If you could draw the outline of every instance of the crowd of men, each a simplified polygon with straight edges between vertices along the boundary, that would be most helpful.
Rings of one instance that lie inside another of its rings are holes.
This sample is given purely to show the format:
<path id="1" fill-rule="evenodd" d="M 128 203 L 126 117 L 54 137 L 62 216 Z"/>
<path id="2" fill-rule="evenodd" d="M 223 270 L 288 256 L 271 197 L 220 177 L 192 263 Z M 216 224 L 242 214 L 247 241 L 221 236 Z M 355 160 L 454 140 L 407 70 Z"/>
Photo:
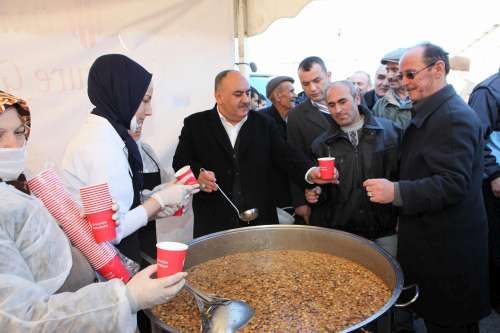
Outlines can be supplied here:
<path id="1" fill-rule="evenodd" d="M 246 225 L 277 223 L 276 207 L 293 206 L 297 223 L 308 224 L 347 231 L 371 239 L 398 259 L 403 269 L 406 284 L 418 284 L 421 295 L 410 309 L 424 320 L 428 332 L 479 332 L 478 321 L 490 313 L 491 305 L 500 311 L 499 283 L 500 251 L 500 165 L 500 81 L 499 72 L 477 86 L 467 104 L 445 80 L 450 70 L 448 54 L 439 46 L 426 42 L 407 49 L 397 49 L 384 55 L 376 72 L 373 88 L 369 73 L 358 71 L 346 80 L 335 80 L 320 57 L 311 56 L 300 62 L 297 73 L 306 99 L 299 103 L 294 90 L 294 79 L 288 76 L 278 76 L 269 81 L 265 92 L 272 105 L 258 111 L 252 110 L 249 83 L 240 73 L 231 70 L 222 72 L 215 79 L 215 95 L 217 103 L 214 108 L 186 118 L 174 160 L 174 169 L 187 164 L 192 166 L 203 191 L 193 201 L 195 236 Z M 312 183 L 308 169 L 318 157 L 335 157 L 335 178 L 319 186 Z M 259 218 L 248 224 L 240 221 L 217 190 L 220 185 L 241 210 L 257 207 L 261 212 Z"/>

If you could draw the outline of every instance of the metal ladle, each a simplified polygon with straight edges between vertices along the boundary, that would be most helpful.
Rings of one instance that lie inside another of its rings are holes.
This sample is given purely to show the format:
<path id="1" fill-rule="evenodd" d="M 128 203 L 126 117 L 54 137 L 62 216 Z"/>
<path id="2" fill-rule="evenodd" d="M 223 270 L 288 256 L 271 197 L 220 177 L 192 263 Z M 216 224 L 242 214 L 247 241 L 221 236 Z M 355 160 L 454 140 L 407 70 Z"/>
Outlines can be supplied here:
<path id="1" fill-rule="evenodd" d="M 220 192 L 232 206 L 236 211 L 240 220 L 247 222 L 249 222 L 255 220 L 258 216 L 258 209 L 256 208 L 249 209 L 242 212 L 239 211 L 239 210 L 220 187 L 218 184 L 217 187 Z"/>
<path id="2" fill-rule="evenodd" d="M 247 302 L 240 300 L 232 300 L 212 295 L 208 295 L 194 288 L 187 282 L 186 282 L 184 286 L 194 297 L 200 312 L 201 320 L 202 318 L 201 328 L 203 333 L 233 333 L 245 325 L 254 315 L 254 311 Z"/>
<path id="3" fill-rule="evenodd" d="M 217 188 L 220 192 L 236 211 L 238 216 L 240 220 L 247 222 L 249 222 L 255 220 L 258 216 L 258 209 L 256 208 L 249 209 L 242 212 L 241 212 L 220 187 L 217 183 Z M 201 168 L 200 171 L 206 171 L 205 169 Z"/>

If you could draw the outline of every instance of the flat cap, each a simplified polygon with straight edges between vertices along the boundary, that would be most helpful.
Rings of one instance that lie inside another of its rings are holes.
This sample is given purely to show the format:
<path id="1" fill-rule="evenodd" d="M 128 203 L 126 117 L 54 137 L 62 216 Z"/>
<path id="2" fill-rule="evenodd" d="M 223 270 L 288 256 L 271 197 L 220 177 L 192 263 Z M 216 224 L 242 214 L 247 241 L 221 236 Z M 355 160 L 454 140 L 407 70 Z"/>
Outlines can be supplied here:
<path id="1" fill-rule="evenodd" d="M 405 48 L 399 48 L 390 52 L 389 52 L 383 56 L 381 60 L 381 64 L 385 65 L 389 62 L 398 63 L 400 59 L 404 53 L 407 49 Z"/>
<path id="2" fill-rule="evenodd" d="M 287 81 L 293 83 L 294 83 L 294 79 L 292 77 L 286 76 L 279 76 L 275 77 L 268 82 L 266 86 L 266 94 L 267 98 L 270 98 L 271 95 L 274 90 L 280 84 Z"/>

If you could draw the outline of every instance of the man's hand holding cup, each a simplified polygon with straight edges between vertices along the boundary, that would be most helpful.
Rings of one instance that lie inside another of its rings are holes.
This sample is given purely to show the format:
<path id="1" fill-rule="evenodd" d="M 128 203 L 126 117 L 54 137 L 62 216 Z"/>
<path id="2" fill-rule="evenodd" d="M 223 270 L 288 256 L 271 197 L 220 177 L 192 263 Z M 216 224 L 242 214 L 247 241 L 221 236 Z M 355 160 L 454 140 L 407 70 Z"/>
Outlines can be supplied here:
<path id="1" fill-rule="evenodd" d="M 330 179 L 325 179 L 323 175 L 323 178 L 322 176 L 320 167 L 314 167 L 309 170 L 307 175 L 307 179 L 309 182 L 321 185 L 326 184 L 338 184 L 339 182 L 339 175 L 338 171 L 334 166 L 333 171 L 333 177 Z"/>

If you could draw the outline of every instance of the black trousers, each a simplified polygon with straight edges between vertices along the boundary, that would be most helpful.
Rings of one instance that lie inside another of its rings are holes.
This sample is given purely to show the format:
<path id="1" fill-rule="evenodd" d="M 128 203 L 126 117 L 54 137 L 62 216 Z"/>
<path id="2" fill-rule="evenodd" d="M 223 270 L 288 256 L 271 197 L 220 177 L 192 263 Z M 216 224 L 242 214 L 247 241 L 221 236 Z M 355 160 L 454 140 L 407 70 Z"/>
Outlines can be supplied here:
<path id="1" fill-rule="evenodd" d="M 490 182 L 486 181 L 483 184 L 483 192 L 488 221 L 489 233 L 489 255 L 490 287 L 490 302 L 493 308 L 497 309 L 500 308 L 500 198 L 495 197 L 492 192 Z"/>
<path id="2" fill-rule="evenodd" d="M 470 324 L 459 326 L 448 327 L 446 326 L 442 326 L 424 320 L 427 329 L 427 333 L 479 333 L 479 326 L 478 322 L 477 322 Z"/>

